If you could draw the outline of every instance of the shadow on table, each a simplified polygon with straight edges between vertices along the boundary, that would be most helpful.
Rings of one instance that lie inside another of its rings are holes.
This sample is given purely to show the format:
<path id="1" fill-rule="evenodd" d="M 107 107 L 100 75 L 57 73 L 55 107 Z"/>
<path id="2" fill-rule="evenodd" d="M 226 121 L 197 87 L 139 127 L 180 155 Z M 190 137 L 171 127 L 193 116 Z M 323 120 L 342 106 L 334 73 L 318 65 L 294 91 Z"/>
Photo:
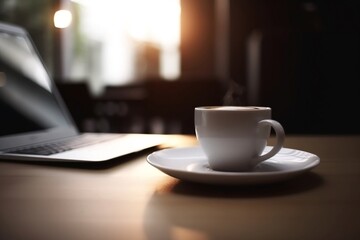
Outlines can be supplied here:
<path id="1" fill-rule="evenodd" d="M 294 194 L 311 190 L 319 187 L 324 184 L 324 179 L 319 175 L 313 172 L 308 172 L 289 180 L 281 182 L 268 184 L 235 186 L 221 185 L 212 185 L 182 181 L 176 181 L 172 184 L 166 186 L 162 191 L 172 192 L 173 193 L 183 195 L 188 195 L 201 197 L 228 198 L 232 198 L 236 197 L 240 198 L 269 197 L 284 195 Z"/>
<path id="2" fill-rule="evenodd" d="M 290 180 L 280 183 L 266 185 L 246 186 L 224 186 L 208 185 L 181 181 L 174 179 L 170 183 L 159 186 L 157 190 L 151 197 L 146 208 L 144 218 L 144 227 L 146 235 L 148 239 L 185 239 L 189 236 L 201 239 L 233 239 L 235 234 L 242 238 L 253 237 L 257 234 L 267 235 L 259 232 L 259 229 L 267 229 L 269 225 L 269 220 L 283 217 L 284 212 L 292 213 L 292 209 L 296 208 L 298 204 L 306 204 L 311 196 L 305 193 L 321 187 L 325 181 L 319 174 L 309 172 Z"/>

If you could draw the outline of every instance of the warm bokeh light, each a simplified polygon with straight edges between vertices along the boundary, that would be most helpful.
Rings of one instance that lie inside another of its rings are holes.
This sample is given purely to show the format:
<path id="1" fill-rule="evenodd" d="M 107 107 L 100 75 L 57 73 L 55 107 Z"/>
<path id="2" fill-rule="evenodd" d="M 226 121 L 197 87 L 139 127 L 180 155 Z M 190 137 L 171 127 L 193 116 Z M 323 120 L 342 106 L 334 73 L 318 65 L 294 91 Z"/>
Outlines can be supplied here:
<path id="1" fill-rule="evenodd" d="M 71 0 L 72 8 L 77 11 L 78 20 L 74 24 L 79 34 L 72 36 L 80 36 L 83 42 L 80 48 L 86 48 L 83 56 L 78 55 L 71 57 L 69 61 L 77 61 L 78 65 L 71 65 L 71 71 L 88 76 L 94 89 L 102 89 L 98 86 L 124 84 L 151 76 L 159 76 L 168 80 L 176 80 L 180 75 L 180 21 L 181 7 L 180 0 Z M 88 68 L 89 61 L 92 67 Z"/>
<path id="2" fill-rule="evenodd" d="M 166 79 L 176 79 L 180 74 L 180 60 L 178 52 L 178 48 L 180 44 L 180 20 L 181 8 L 179 0 L 154 0 L 150 1 L 146 0 L 134 0 L 128 2 L 128 7 L 129 9 L 127 18 L 128 20 L 128 30 L 131 37 L 140 42 L 147 42 L 158 45 L 162 50 L 160 60 L 160 74 Z"/>
<path id="3" fill-rule="evenodd" d="M 147 41 L 157 43 L 165 46 L 170 45 L 176 45 L 179 43 L 180 35 L 180 14 L 181 10 L 179 1 L 159 0 L 147 1 L 149 0 L 136 0 L 128 2 L 130 11 L 128 16 L 129 22 L 129 31 L 131 36 L 140 41 Z"/>
<path id="4" fill-rule="evenodd" d="M 65 28 L 69 27 L 72 21 L 72 15 L 70 11 L 68 10 L 59 10 L 55 12 L 54 17 L 54 26 L 57 28 Z"/>
<path id="5" fill-rule="evenodd" d="M 102 22 L 111 17 L 117 27 L 124 24 L 131 37 L 139 41 L 150 42 L 165 45 L 178 45 L 180 37 L 180 17 L 181 9 L 180 0 L 127 0 L 123 1 L 107 0 L 100 1 L 92 0 L 71 0 L 74 2 L 86 7 L 98 15 L 95 22 L 93 22 L 94 26 L 101 23 L 102 27 L 107 26 L 100 22 Z"/>

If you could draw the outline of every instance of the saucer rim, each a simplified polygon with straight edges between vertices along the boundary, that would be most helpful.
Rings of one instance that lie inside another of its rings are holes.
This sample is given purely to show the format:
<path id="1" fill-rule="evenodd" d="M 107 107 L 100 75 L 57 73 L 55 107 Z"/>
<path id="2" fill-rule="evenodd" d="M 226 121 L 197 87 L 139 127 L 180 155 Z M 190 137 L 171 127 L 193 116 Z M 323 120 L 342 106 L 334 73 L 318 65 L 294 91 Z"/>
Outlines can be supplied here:
<path id="1" fill-rule="evenodd" d="M 200 148 L 199 146 L 193 146 L 191 147 L 186 147 L 170 148 L 158 150 L 152 153 L 147 156 L 146 160 L 149 164 L 166 174 L 178 179 L 192 181 L 192 182 L 228 184 L 234 185 L 235 184 L 239 185 L 248 184 L 256 184 L 277 182 L 285 179 L 294 177 L 303 173 L 309 171 L 314 168 L 320 164 L 320 160 L 319 156 L 309 152 L 301 150 L 290 148 L 285 148 L 283 147 L 281 151 L 290 150 L 308 154 L 310 155 L 307 159 L 312 162 L 305 166 L 297 168 L 277 171 L 269 171 L 259 172 L 255 171 L 247 172 L 234 172 L 218 171 L 210 169 L 209 168 L 210 172 L 192 171 L 165 166 L 153 161 L 160 157 L 155 155 L 163 151 L 182 150 L 196 150 Z M 202 176 L 203 177 L 205 176 L 213 178 L 211 181 L 198 178 Z M 202 159 L 197 161 L 202 161 L 206 165 L 206 160 Z M 266 148 L 270 149 L 272 146 L 267 146 Z M 232 180 L 237 180 L 234 182 L 228 182 Z M 192 177 L 196 177 L 195 181 Z M 183 176 L 185 173 L 185 177 Z"/>

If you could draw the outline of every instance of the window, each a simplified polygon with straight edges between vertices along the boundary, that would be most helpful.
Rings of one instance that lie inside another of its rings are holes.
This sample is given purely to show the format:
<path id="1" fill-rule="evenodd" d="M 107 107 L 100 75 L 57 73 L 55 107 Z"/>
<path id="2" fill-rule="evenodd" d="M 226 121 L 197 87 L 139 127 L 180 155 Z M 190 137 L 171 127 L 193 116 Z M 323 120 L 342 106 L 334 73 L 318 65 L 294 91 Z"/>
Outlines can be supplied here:
<path id="1" fill-rule="evenodd" d="M 72 24 L 67 28 L 58 29 L 60 32 L 63 64 L 62 73 L 64 79 L 71 79 L 75 81 L 88 80 L 91 87 L 94 91 L 100 91 L 106 85 L 121 85 L 139 81 L 148 77 L 159 77 L 170 80 L 176 79 L 180 74 L 180 54 L 179 50 L 180 40 L 180 0 L 155 0 L 151 1 L 145 0 L 104 0 L 100 1 L 92 0 L 73 0 L 61 8 L 67 8 L 72 14 Z"/>

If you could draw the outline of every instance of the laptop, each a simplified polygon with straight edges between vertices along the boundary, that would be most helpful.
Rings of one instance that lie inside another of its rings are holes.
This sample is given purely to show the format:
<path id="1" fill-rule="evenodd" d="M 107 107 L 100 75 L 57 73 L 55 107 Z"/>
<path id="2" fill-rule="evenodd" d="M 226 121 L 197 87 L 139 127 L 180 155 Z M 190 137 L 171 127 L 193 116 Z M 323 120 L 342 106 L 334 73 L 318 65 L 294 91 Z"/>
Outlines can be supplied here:
<path id="1" fill-rule="evenodd" d="M 163 143 L 163 136 L 154 134 L 118 133 L 83 133 L 79 131 L 46 68 L 28 32 L 24 28 L 14 25 L 0 22 L 0 159 L 48 161 L 65 161 L 98 162 L 105 161 L 157 146 Z"/>

